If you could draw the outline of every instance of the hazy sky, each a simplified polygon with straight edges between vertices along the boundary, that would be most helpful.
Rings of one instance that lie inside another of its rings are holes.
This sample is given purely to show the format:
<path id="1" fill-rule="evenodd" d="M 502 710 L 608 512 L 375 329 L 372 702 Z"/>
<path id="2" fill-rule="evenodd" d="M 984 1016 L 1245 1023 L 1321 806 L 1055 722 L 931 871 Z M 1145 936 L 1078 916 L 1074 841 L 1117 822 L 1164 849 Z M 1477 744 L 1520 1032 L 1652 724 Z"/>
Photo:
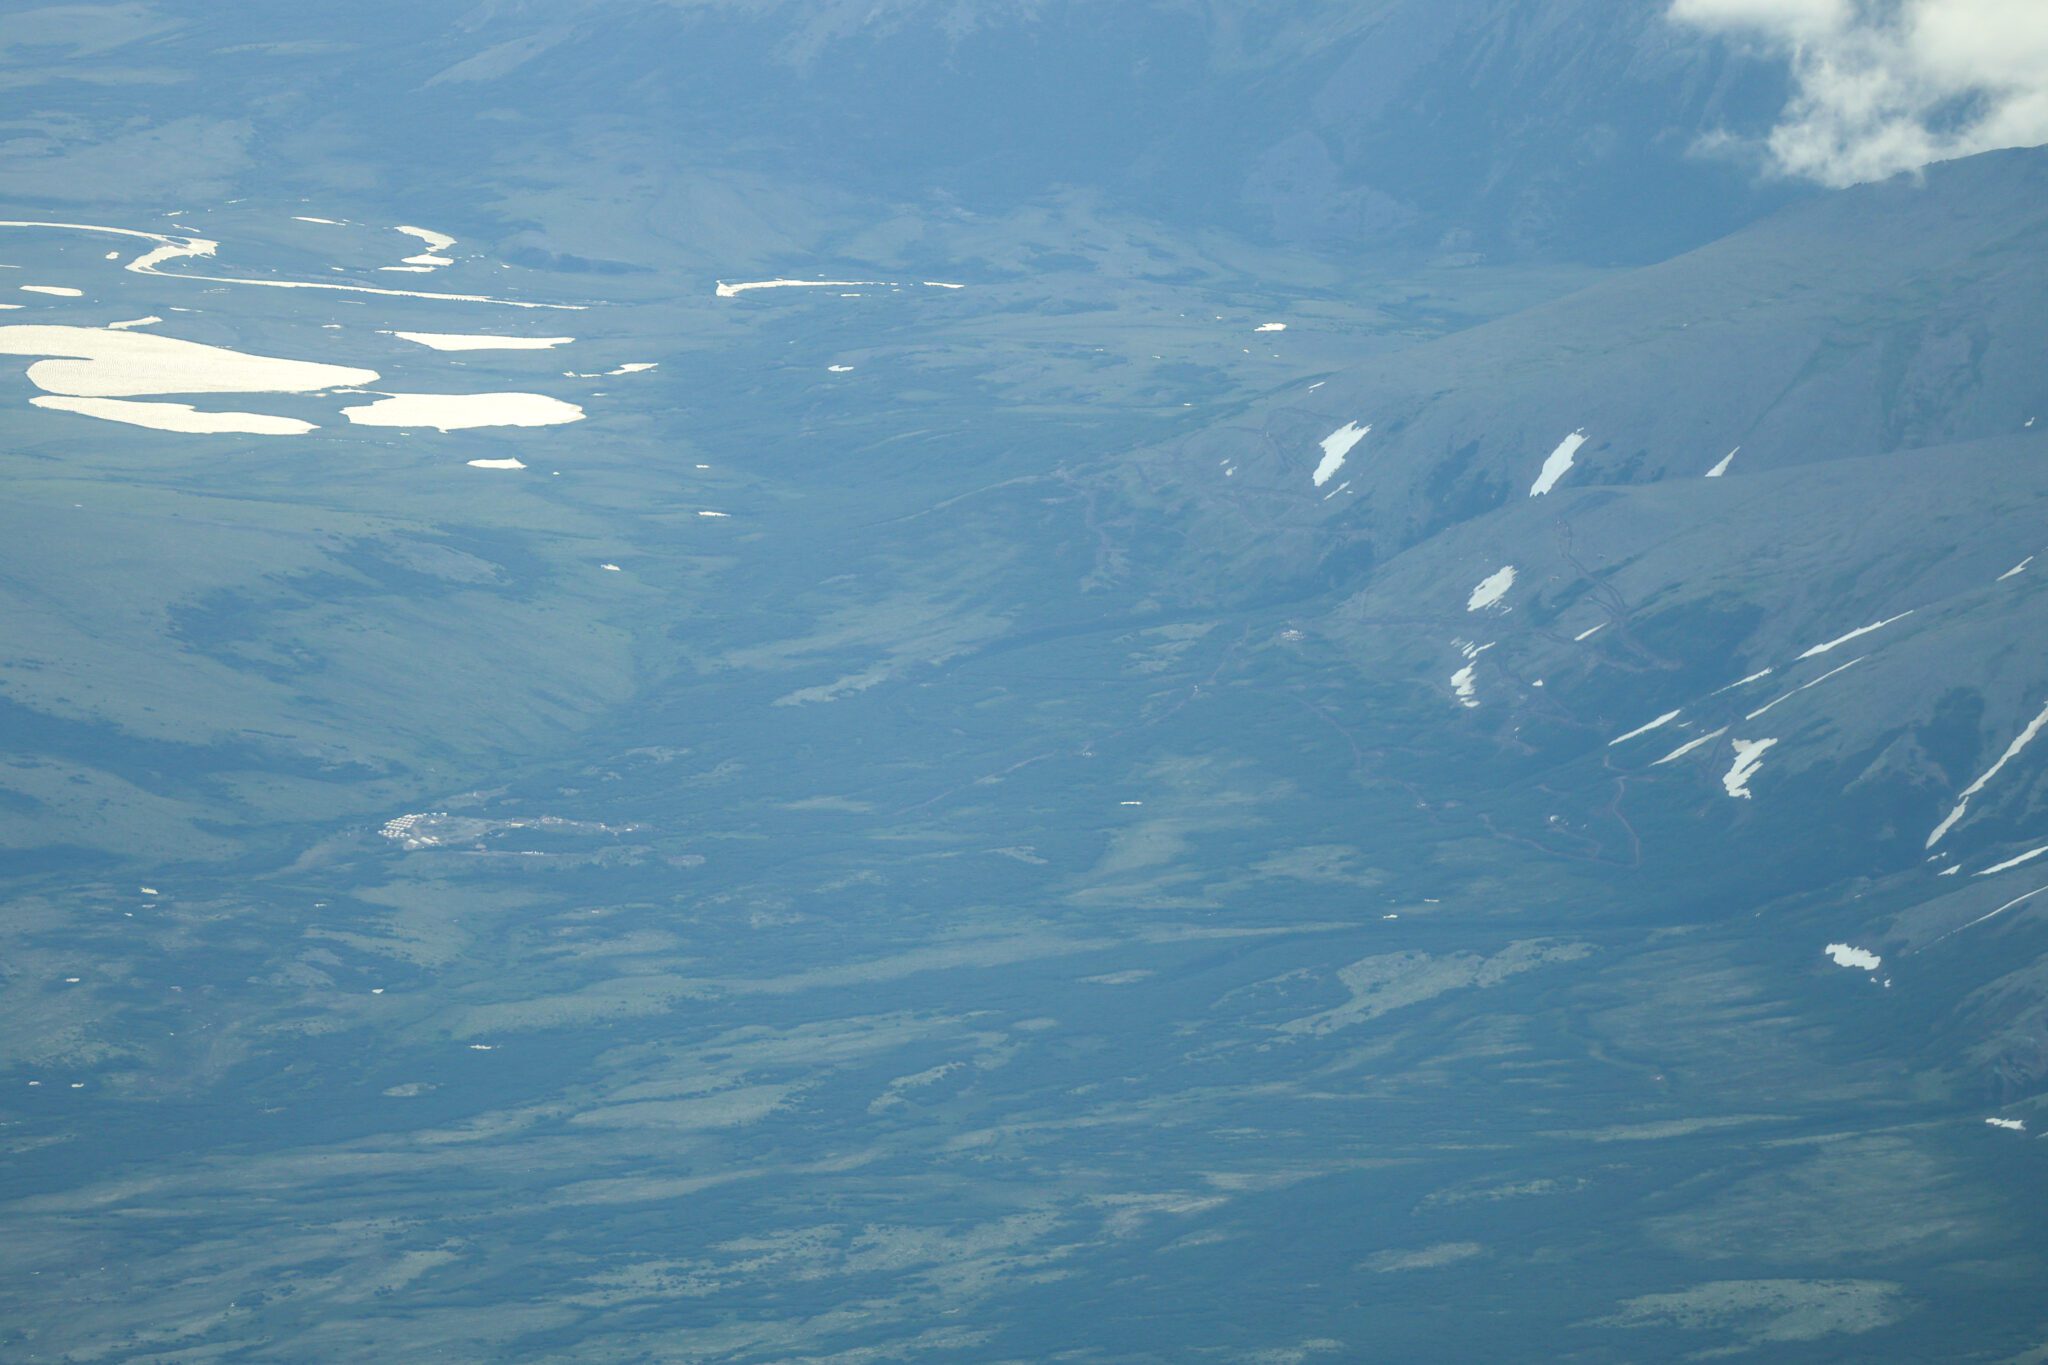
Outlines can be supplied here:
<path id="1" fill-rule="evenodd" d="M 1837 186 L 1881 178 L 1938 161 L 1995 149 L 2048 143 L 2048 0 L 1673 0 L 1672 19 L 1713 31 L 1747 36 L 1783 53 L 1793 66 L 1797 92 L 1767 140 L 1769 158 L 1780 172 Z"/>

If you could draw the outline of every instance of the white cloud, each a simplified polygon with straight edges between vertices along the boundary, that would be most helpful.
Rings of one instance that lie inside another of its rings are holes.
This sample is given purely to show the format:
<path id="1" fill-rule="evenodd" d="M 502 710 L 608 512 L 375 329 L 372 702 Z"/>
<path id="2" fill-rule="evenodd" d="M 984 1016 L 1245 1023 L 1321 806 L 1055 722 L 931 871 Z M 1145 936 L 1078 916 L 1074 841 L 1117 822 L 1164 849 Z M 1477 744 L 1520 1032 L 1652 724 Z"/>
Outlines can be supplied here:
<path id="1" fill-rule="evenodd" d="M 1671 0 L 1672 21 L 1759 41 L 1791 62 L 1796 92 L 1765 143 L 1770 162 L 1781 173 L 1837 186 L 1878 179 L 1940 161 L 1996 149 L 2048 144 L 2048 0 Z"/>

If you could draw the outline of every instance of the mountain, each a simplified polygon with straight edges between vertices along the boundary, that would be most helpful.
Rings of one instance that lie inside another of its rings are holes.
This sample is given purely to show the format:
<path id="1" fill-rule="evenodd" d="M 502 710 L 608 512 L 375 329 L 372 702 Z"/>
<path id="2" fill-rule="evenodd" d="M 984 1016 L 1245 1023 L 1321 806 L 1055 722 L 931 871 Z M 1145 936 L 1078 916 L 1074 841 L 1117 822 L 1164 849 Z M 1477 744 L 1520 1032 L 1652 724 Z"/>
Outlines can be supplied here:
<path id="1" fill-rule="evenodd" d="M 2047 679 L 2047 149 L 1999 151 L 1840 191 L 1795 184 L 1708 149 L 1767 133 L 1796 92 L 1781 60 L 1668 22 L 1663 3 L 597 0 L 250 10 L 159 0 L 0 14 L 14 153 L 0 165 L 0 480 L 0 1217 L 0 1355 L 19 1359 L 1070 1360 L 2031 1359 L 2042 1347 L 2039 1134 L 2048 1123 Z"/>

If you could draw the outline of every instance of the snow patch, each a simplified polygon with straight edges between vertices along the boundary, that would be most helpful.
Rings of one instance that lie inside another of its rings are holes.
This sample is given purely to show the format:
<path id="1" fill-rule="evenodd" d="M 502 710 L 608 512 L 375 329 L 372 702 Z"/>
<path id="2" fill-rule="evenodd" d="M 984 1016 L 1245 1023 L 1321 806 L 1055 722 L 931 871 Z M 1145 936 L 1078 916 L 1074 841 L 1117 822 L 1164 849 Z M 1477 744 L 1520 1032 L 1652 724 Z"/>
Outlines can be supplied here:
<path id="1" fill-rule="evenodd" d="M 72 298 L 82 297 L 83 291 L 74 287 L 41 285 L 21 285 L 19 291 L 52 296 Z"/>
<path id="2" fill-rule="evenodd" d="M 376 371 L 241 353 L 230 349 L 143 332 L 77 326 L 23 325 L 0 327 L 0 354 L 48 357 L 29 366 L 26 377 L 45 392 L 81 397 L 126 397 L 169 394 L 277 392 L 307 392 L 372 383 L 378 378 Z"/>
<path id="3" fill-rule="evenodd" d="M 1454 692 L 1462 705 L 1468 709 L 1476 709 L 1480 704 L 1476 697 L 1475 670 L 1473 664 L 1467 664 L 1452 675 L 1450 682 Z"/>
<path id="4" fill-rule="evenodd" d="M 445 431 L 494 426 L 536 427 L 563 424 L 581 420 L 585 414 L 580 406 L 540 394 L 517 392 L 493 392 L 455 395 L 412 393 L 389 394 L 370 404 L 342 409 L 343 416 L 355 424 L 388 427 L 429 427 Z"/>
<path id="5" fill-rule="evenodd" d="M 512 350 L 543 350 L 574 342 L 574 337 L 515 337 L 478 334 L 453 334 L 405 331 L 389 331 L 388 335 L 439 351 Z"/>
<path id="6" fill-rule="evenodd" d="M 1679 717 L 1683 708 L 1672 710 L 1641 726 L 1609 741 L 1610 748 L 1656 730 Z"/>
<path id="7" fill-rule="evenodd" d="M 1984 1121 L 1987 1125 L 2010 1131 L 2023 1132 L 2027 1129 L 2024 1120 L 2009 1119 L 1998 1117 L 1987 1117 Z"/>
<path id="8" fill-rule="evenodd" d="M 1651 766 L 1660 766 L 1674 761 L 1695 750 L 1726 733 L 1728 727 L 1724 727 L 1690 741 L 1655 761 Z"/>
<path id="9" fill-rule="evenodd" d="M 1840 645 L 1883 628 L 1914 613 L 1909 610 L 1854 630 L 1833 639 L 1812 647 L 1797 656 L 1798 660 L 1802 660 L 1829 652 Z"/>
<path id="10" fill-rule="evenodd" d="M 2005 581 L 2025 571 L 2036 556 L 2030 555 L 2000 575 L 1996 581 Z"/>
<path id="11" fill-rule="evenodd" d="M 1547 495 L 1561 478 L 1571 469 L 1578 451 L 1585 443 L 1586 437 L 1582 428 L 1564 438 L 1545 460 L 1538 477 L 1531 487 L 1529 497 Z"/>
<path id="12" fill-rule="evenodd" d="M 1354 422 L 1348 422 L 1321 440 L 1322 457 L 1312 476 L 1313 485 L 1320 488 L 1342 467 L 1348 454 L 1371 429 L 1371 424 L 1361 425 Z"/>
<path id="13" fill-rule="evenodd" d="M 771 279 L 760 281 L 732 282 L 718 281 L 716 287 L 716 296 L 722 298 L 732 298 L 749 291 L 785 288 L 841 288 L 876 285 L 883 283 L 875 281 Z"/>
<path id="14" fill-rule="evenodd" d="M 482 469 L 505 470 L 515 470 L 528 468 L 524 463 L 516 458 L 495 458 L 473 459 L 466 462 L 469 467 Z"/>
<path id="15" fill-rule="evenodd" d="M 2043 845 L 1986 868 L 1974 875 L 1979 876 L 1986 876 L 1995 874 L 2031 861 L 2045 853 L 2048 853 L 2048 845 Z"/>
<path id="16" fill-rule="evenodd" d="M 0 228 L 38 229 L 107 234 L 153 241 L 159 245 L 123 266 L 128 272 L 193 282 L 274 288 L 327 290 L 379 296 L 476 303 L 522 308 L 582 311 L 587 305 L 520 301 L 481 295 L 402 290 L 340 283 L 209 276 L 183 273 L 167 274 L 158 267 L 175 260 L 215 256 L 220 243 L 197 236 L 178 237 L 141 230 L 89 224 L 32 220 L 0 220 Z"/>
<path id="17" fill-rule="evenodd" d="M 1882 960 L 1881 956 L 1846 943 L 1829 943 L 1823 951 L 1839 966 L 1874 971 L 1878 969 Z"/>
<path id="18" fill-rule="evenodd" d="M 435 231 L 414 226 L 398 226 L 395 231 L 418 238 L 426 247 L 429 253 L 439 253 L 445 251 L 456 243 L 456 238 Z"/>
<path id="19" fill-rule="evenodd" d="M 1495 571 L 1473 588 L 1468 598 L 1467 612 L 1476 612 L 1500 603 L 1515 582 L 1517 569 L 1512 565 L 1507 565 Z"/>
<path id="20" fill-rule="evenodd" d="M 1931 850 L 1964 815 L 1970 799 L 1984 788 L 2008 762 L 2026 747 L 2048 723 L 2048 705 L 2042 710 L 2009 745 L 2000 758 L 1961 794 L 1956 805 L 1928 837 L 1925 847 Z"/>
<path id="21" fill-rule="evenodd" d="M 1704 477 L 1711 478 L 1718 478 L 1725 475 L 1740 447 L 1739 446 L 1732 450 L 1711 468 L 1707 472 Z"/>
<path id="22" fill-rule="evenodd" d="M 1266 322 L 1255 327 L 1254 331 L 1260 333 L 1275 333 L 1287 330 L 1287 324 L 1279 322 Z"/>
<path id="23" fill-rule="evenodd" d="M 182 403 L 111 398 L 40 395 L 29 400 L 33 406 L 165 431 L 193 434 L 301 435 L 316 429 L 315 424 L 294 418 L 244 412 L 204 412 Z"/>
<path id="24" fill-rule="evenodd" d="M 1733 764 L 1722 780 L 1727 793 L 1731 798 L 1750 799 L 1752 795 L 1747 784 L 1760 768 L 1764 753 L 1780 742 L 1775 737 L 1752 741 L 1740 739 L 1732 740 L 1735 757 Z"/>
<path id="25" fill-rule="evenodd" d="M 1746 715 L 1744 720 L 1755 720 L 1782 702 L 1829 679 L 1844 671 L 1859 664 L 1870 656 L 1859 656 L 1778 697 Z"/>

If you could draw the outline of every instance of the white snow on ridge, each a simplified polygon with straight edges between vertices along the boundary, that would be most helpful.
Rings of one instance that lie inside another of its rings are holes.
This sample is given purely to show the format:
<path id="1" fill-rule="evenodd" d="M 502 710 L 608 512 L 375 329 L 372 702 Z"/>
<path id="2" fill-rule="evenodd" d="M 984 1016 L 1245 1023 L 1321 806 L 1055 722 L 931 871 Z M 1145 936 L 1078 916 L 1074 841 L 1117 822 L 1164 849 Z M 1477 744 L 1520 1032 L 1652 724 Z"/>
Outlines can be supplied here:
<path id="1" fill-rule="evenodd" d="M 1609 748 L 1618 745 L 1660 728 L 1679 717 L 1683 708 L 1672 710 L 1641 726 L 1609 741 Z"/>
<path id="2" fill-rule="evenodd" d="M 1874 971 L 1880 967 L 1882 960 L 1881 956 L 1846 943 L 1829 943 L 1823 951 L 1839 966 Z"/>
<path id="3" fill-rule="evenodd" d="M 294 221 L 325 225 L 342 225 L 339 221 L 320 217 L 293 215 Z"/>
<path id="4" fill-rule="evenodd" d="M 111 398 L 40 395 L 29 400 L 33 406 L 166 431 L 195 434 L 298 435 L 317 429 L 315 424 L 294 418 L 243 412 L 206 412 L 182 403 Z"/>
<path id="5" fill-rule="evenodd" d="M 1740 445 L 1732 450 L 1711 468 L 1707 472 L 1703 477 L 1710 478 L 1718 478 L 1725 475 L 1740 447 Z"/>
<path id="6" fill-rule="evenodd" d="M 1974 875 L 1982 877 L 1995 874 L 2031 861 L 2045 853 L 2048 853 L 2048 844 L 2030 850 L 1986 868 Z"/>
<path id="7" fill-rule="evenodd" d="M 2036 556 L 2030 555 L 2000 575 L 1996 581 L 2005 581 L 2025 571 Z"/>
<path id="8" fill-rule="evenodd" d="M 1573 636 L 1575 642 L 1583 642 L 1606 627 L 1609 622 L 1603 621 Z"/>
<path id="9" fill-rule="evenodd" d="M 659 367 L 659 362 L 627 362 L 605 373 L 612 376 L 647 372 Z"/>
<path id="10" fill-rule="evenodd" d="M 1275 333 L 1287 330 L 1287 324 L 1279 322 L 1268 322 L 1255 326 L 1254 331 L 1258 333 Z"/>
<path id="11" fill-rule="evenodd" d="M 1348 454 L 1372 428 L 1370 424 L 1360 425 L 1354 422 L 1348 422 L 1321 440 L 1322 457 L 1312 476 L 1313 485 L 1320 488 L 1342 467 Z"/>
<path id="12" fill-rule="evenodd" d="M 1752 795 L 1747 784 L 1760 768 L 1764 754 L 1779 742 L 1775 737 L 1752 741 L 1737 739 L 1732 742 L 1735 756 L 1733 764 L 1723 778 L 1724 789 L 1731 798 L 1750 799 Z"/>
<path id="13" fill-rule="evenodd" d="M 1587 439 L 1582 428 L 1564 438 L 1545 460 L 1538 477 L 1531 487 L 1529 497 L 1535 497 L 1548 494 L 1573 465 L 1577 453 Z"/>
<path id="14" fill-rule="evenodd" d="M 573 342 L 574 337 L 517 337 L 476 334 L 455 334 L 403 331 L 389 331 L 388 335 L 439 351 L 507 350 L 545 350 Z"/>
<path id="15" fill-rule="evenodd" d="M 1497 605 L 1512 587 L 1516 578 L 1516 568 L 1512 565 L 1506 565 L 1494 572 L 1473 588 L 1468 598 L 1467 611 L 1474 612 Z"/>
<path id="16" fill-rule="evenodd" d="M 484 469 L 505 470 L 515 470 L 528 468 L 523 462 L 514 457 L 490 459 L 492 458 L 473 459 L 466 462 L 469 467 Z"/>
<path id="17" fill-rule="evenodd" d="M 1925 847 L 1931 850 L 1963 816 L 1969 802 L 2005 765 L 2031 742 L 2048 722 L 2048 704 L 2043 709 L 2009 745 L 2000 758 L 1961 794 L 1956 805 L 1928 837 Z"/>
<path id="18" fill-rule="evenodd" d="M 540 394 L 513 392 L 463 394 L 398 393 L 386 395 L 369 404 L 341 410 L 348 421 L 361 425 L 396 427 L 432 427 L 444 432 L 486 426 L 549 426 L 582 420 L 584 412 L 580 406 Z"/>
<path id="19" fill-rule="evenodd" d="M 1801 660 L 1829 652 L 1840 645 L 1880 629 L 1913 614 L 1913 609 L 1909 610 L 1851 631 L 1843 635 L 1807 649 L 1796 657 Z"/>
<path id="20" fill-rule="evenodd" d="M 82 297 L 83 291 L 74 287 L 42 285 L 21 285 L 19 291 L 52 296 L 72 298 Z"/>
<path id="21" fill-rule="evenodd" d="M 1984 1121 L 1987 1125 L 2011 1131 L 2024 1132 L 2026 1128 L 2024 1120 L 2008 1119 L 1997 1117 L 1987 1117 Z"/>

